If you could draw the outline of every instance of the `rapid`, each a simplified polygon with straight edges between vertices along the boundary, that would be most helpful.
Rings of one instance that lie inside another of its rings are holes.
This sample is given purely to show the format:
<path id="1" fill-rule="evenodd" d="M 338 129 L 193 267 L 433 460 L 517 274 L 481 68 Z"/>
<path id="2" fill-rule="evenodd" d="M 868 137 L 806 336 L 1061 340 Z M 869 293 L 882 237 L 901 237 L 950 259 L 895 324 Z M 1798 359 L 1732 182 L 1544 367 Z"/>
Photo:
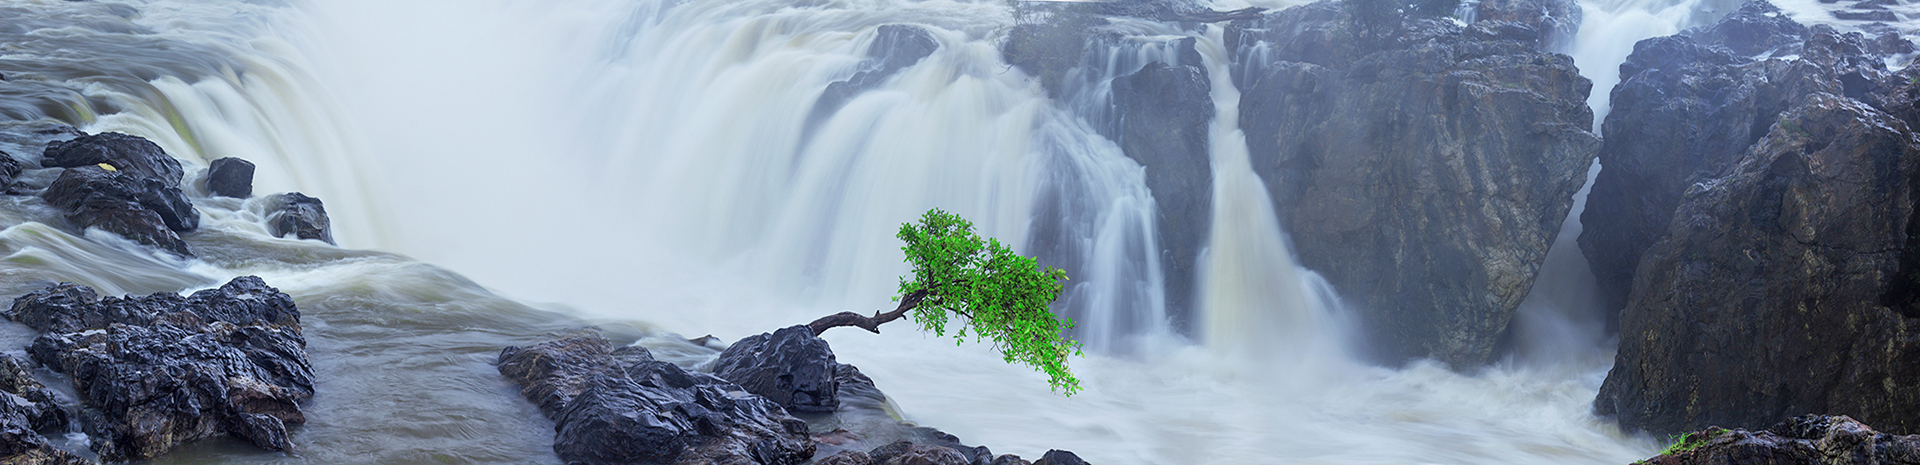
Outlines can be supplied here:
<path id="1" fill-rule="evenodd" d="M 191 179 L 213 159 L 235 155 L 259 163 L 256 193 L 301 191 L 326 200 L 341 247 L 268 236 L 260 199 L 201 202 L 207 226 L 190 240 L 201 260 L 161 258 L 103 233 L 76 236 L 46 225 L 58 215 L 8 197 L 0 209 L 0 291 L 16 296 L 49 282 L 75 281 L 111 294 L 193 290 L 252 273 L 293 295 L 306 313 L 318 386 L 307 425 L 294 431 L 299 456 L 264 453 L 227 440 L 202 443 L 159 459 L 167 463 L 553 463 L 552 425 L 489 365 L 499 348 L 589 324 L 693 365 L 703 355 L 683 338 L 711 334 L 726 342 L 838 312 L 887 308 L 904 271 L 894 231 L 929 208 L 946 208 L 1021 251 L 1041 248 L 1072 277 L 1060 311 L 1076 320 L 1088 354 L 1069 361 L 1086 390 L 1069 398 L 1048 390 L 1045 375 L 1003 361 L 989 345 L 937 337 L 896 322 L 877 334 L 846 330 L 825 333 L 841 362 L 857 365 L 887 393 L 905 419 L 1002 452 L 1030 457 L 1065 448 L 1097 464 L 1629 463 L 1655 454 L 1659 440 L 1628 435 L 1590 411 L 1613 357 L 1577 246 L 1582 192 L 1518 318 L 1518 352 L 1500 365 L 1462 373 L 1427 361 L 1390 369 L 1359 361 L 1337 292 L 1293 261 L 1285 233 L 1250 166 L 1221 29 L 1120 21 L 1131 45 L 1111 47 L 1107 69 L 1076 69 L 1086 84 L 1059 100 L 1001 59 L 995 44 L 1017 20 L 1001 0 L 316 0 L 279 2 L 156 0 L 86 3 L 26 0 L 4 7 L 48 24 L 91 21 L 139 28 L 44 27 L 10 35 L 109 56 L 149 40 L 181 45 L 179 56 L 146 56 L 137 63 L 66 62 L 56 51 L 12 50 L 0 59 L 160 71 L 133 81 L 68 74 L 65 108 L 5 108 L 11 117 L 73 120 L 86 132 L 122 131 L 152 139 L 185 163 Z M 1164 304 L 1152 198 L 1140 167 L 1106 136 L 1107 81 L 1168 57 L 1153 44 L 1195 38 L 1212 81 L 1213 228 L 1200 269 L 1194 338 L 1177 332 Z M 1738 5 L 1727 0 L 1590 0 L 1568 53 L 1594 85 L 1595 131 L 1632 43 L 1708 22 Z M 940 49 L 816 122 L 808 117 L 824 87 L 858 72 L 877 27 L 897 22 L 927 26 Z M 1837 23 L 1813 0 L 1776 2 L 1802 23 Z M 1289 6 L 1287 2 L 1219 0 L 1216 9 Z M 37 148 L 0 140 L 0 151 L 33 154 Z"/>

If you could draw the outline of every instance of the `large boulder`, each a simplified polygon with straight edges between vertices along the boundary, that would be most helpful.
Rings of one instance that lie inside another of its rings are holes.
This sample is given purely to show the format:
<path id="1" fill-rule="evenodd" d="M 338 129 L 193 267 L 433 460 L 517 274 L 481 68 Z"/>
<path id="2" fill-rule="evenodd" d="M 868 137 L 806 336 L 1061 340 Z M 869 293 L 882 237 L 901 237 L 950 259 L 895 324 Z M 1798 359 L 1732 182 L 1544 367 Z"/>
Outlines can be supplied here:
<path id="1" fill-rule="evenodd" d="M 178 187 L 184 172 L 179 162 L 154 143 L 141 137 L 115 132 L 110 132 L 49 142 L 45 148 L 43 166 L 68 168 L 103 164 L 107 164 L 137 177 L 155 179 L 170 187 Z"/>
<path id="2" fill-rule="evenodd" d="M 1607 137 L 1599 153 L 1603 169 L 1595 181 L 1581 220 L 1584 228 L 1578 243 L 1588 260 L 1607 310 L 1625 307 L 1645 251 L 1665 236 L 1683 193 L 1700 182 L 1722 176 L 1745 156 L 1748 148 L 1767 133 L 1779 114 L 1807 95 L 1819 92 L 1866 100 L 1885 91 L 1877 84 L 1889 74 L 1878 51 L 1885 48 L 1857 33 L 1841 34 L 1824 25 L 1800 30 L 1769 4 L 1756 0 L 1717 24 L 1683 34 L 1641 41 L 1621 68 L 1621 82 L 1612 92 L 1612 109 L 1603 126 Z M 1756 60 L 1749 54 L 1770 50 L 1793 57 Z M 1618 314 L 1608 314 L 1609 326 L 1617 326 Z"/>
<path id="3" fill-rule="evenodd" d="M 1765 430 L 1732 430 L 1715 427 L 1682 435 L 1680 442 L 1665 454 L 1637 462 L 1650 465 L 1762 465 L 1785 464 L 1810 465 L 1880 465 L 1920 463 L 1920 435 L 1900 436 L 1878 432 L 1846 416 L 1807 415 L 1790 419 Z"/>
<path id="4" fill-rule="evenodd" d="M 555 452 L 570 463 L 599 464 L 653 463 L 672 464 L 721 463 L 737 464 L 796 465 L 809 460 L 816 451 L 805 422 L 791 416 L 777 404 L 712 375 L 686 371 L 675 365 L 653 360 L 647 350 L 637 347 L 613 348 L 610 342 L 598 334 L 585 334 L 526 347 L 509 347 L 502 350 L 496 365 L 501 374 L 523 387 L 521 392 L 555 422 Z"/>
<path id="5" fill-rule="evenodd" d="M 206 188 L 212 195 L 237 198 L 246 198 L 251 197 L 255 165 L 249 161 L 238 158 L 228 157 L 214 160 L 210 163 L 205 178 Z"/>
<path id="6" fill-rule="evenodd" d="M 20 319 L 18 311 L 7 317 L 51 330 L 66 329 L 63 325 L 77 321 L 85 330 L 47 333 L 35 339 L 28 350 L 36 362 L 69 375 L 87 407 L 81 417 L 93 450 L 106 461 L 150 459 L 184 443 L 210 437 L 229 435 L 269 450 L 292 451 L 288 428 L 306 421 L 298 404 L 314 395 L 314 382 L 299 325 L 299 314 L 291 299 L 253 276 L 239 277 L 217 289 L 202 290 L 189 297 L 159 295 L 119 300 L 122 305 L 137 300 L 146 305 L 125 305 L 109 311 L 110 300 L 78 305 L 92 290 L 36 294 L 41 298 L 63 302 L 38 306 L 17 301 L 15 307 L 50 308 L 77 307 L 85 313 L 110 317 Z"/>
<path id="7" fill-rule="evenodd" d="M 331 235 L 330 220 L 320 199 L 307 196 L 296 192 L 275 195 L 270 201 L 269 212 L 266 219 L 269 227 L 269 232 L 276 237 L 284 237 L 291 235 L 304 240 L 318 240 L 331 244 L 336 244 Z"/>
<path id="8" fill-rule="evenodd" d="M 836 371 L 838 364 L 826 341 L 815 336 L 806 325 L 798 325 L 745 338 L 735 343 L 720 354 L 713 366 L 714 375 L 739 385 L 750 392 L 764 397 L 791 411 L 814 413 L 832 413 L 838 406 Z"/>
<path id="9" fill-rule="evenodd" d="M 160 248 L 181 256 L 192 257 L 192 251 L 178 235 L 196 230 L 199 224 L 199 212 L 176 184 L 171 185 L 156 178 L 139 176 L 116 169 L 110 170 L 96 164 L 65 169 L 41 195 L 52 206 L 63 211 L 68 221 L 78 228 L 97 228 L 120 235 L 136 242 Z"/>
<path id="10" fill-rule="evenodd" d="M 1343 8 L 1323 1 L 1235 24 L 1228 30 L 1243 91 L 1239 109 L 1254 171 L 1262 178 L 1301 264 L 1321 274 L 1351 303 L 1377 357 L 1390 364 L 1424 356 L 1461 367 L 1485 365 L 1503 356 L 1500 345 L 1519 303 L 1528 293 L 1599 145 L 1585 101 L 1591 86 L 1567 56 L 1540 52 L 1537 35 L 1508 34 L 1486 22 L 1465 26 L 1440 20 L 1411 19 L 1389 40 L 1360 41 Z"/>
<path id="11" fill-rule="evenodd" d="M 1216 110 L 1211 97 L 1211 84 L 1195 47 L 1193 38 L 1174 42 L 1179 65 L 1155 61 L 1133 73 L 1113 79 L 1111 86 L 1113 106 L 1118 118 L 1115 138 L 1125 155 L 1145 167 L 1145 181 L 1154 198 L 1161 266 L 1165 280 L 1165 306 L 1177 326 L 1189 326 L 1195 298 L 1194 290 L 1200 252 L 1207 242 L 1212 214 L 1212 179 L 1208 132 Z"/>
<path id="12" fill-rule="evenodd" d="M 1920 261 L 1914 259 L 1920 222 L 1914 221 L 1915 202 L 1920 199 L 1920 139 L 1904 122 L 1854 99 L 1816 92 L 1785 112 L 1725 175 L 1700 179 L 1685 190 L 1665 237 L 1647 250 L 1634 276 L 1632 297 L 1621 316 L 1619 353 L 1594 405 L 1597 413 L 1616 416 L 1624 428 L 1667 434 L 1713 426 L 1758 429 L 1781 417 L 1811 413 L 1845 414 L 1898 432 L 1920 429 L 1920 352 L 1920 309 L 1911 298 Z"/>
<path id="13" fill-rule="evenodd" d="M 810 136 L 814 128 L 824 119 L 837 111 L 858 94 L 877 88 L 902 70 L 917 63 L 938 49 L 939 44 L 926 29 L 919 26 L 899 24 L 888 24 L 879 27 L 865 54 L 867 58 L 859 64 L 860 70 L 846 79 L 830 83 L 816 101 L 806 121 L 806 133 Z"/>

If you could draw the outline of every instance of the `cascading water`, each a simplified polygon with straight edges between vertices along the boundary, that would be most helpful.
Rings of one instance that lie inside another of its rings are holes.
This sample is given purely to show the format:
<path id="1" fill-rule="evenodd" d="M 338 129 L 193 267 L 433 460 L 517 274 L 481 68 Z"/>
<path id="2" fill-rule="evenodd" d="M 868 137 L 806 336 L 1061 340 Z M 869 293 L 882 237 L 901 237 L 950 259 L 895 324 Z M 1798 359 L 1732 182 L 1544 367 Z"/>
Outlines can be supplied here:
<path id="1" fill-rule="evenodd" d="M 223 443 L 195 446 L 166 460 L 553 463 L 548 424 L 497 381 L 487 363 L 498 349 L 591 320 L 631 340 L 644 338 L 636 327 L 736 339 L 840 311 L 886 308 L 901 265 L 894 230 L 929 207 L 944 208 L 974 220 L 983 232 L 1068 268 L 1074 284 L 1062 303 L 1094 353 L 1071 362 L 1088 390 L 1070 398 L 1047 391 L 1044 376 L 1006 363 L 981 343 L 957 345 L 898 324 L 879 335 L 839 330 L 826 334 L 842 361 L 861 366 L 913 421 L 1030 458 L 1049 448 L 1071 449 L 1095 463 L 1626 463 L 1652 454 L 1653 440 L 1625 437 L 1589 409 L 1608 357 L 1591 332 L 1565 337 L 1577 314 L 1579 273 L 1562 240 L 1518 321 L 1542 330 L 1533 339 L 1580 343 L 1520 350 L 1536 360 L 1463 375 L 1425 362 L 1390 370 L 1351 361 L 1341 353 L 1338 299 L 1314 273 L 1294 266 L 1283 231 L 1249 163 L 1220 29 L 1122 22 L 1103 69 L 1076 69 L 1061 100 L 1003 62 L 994 46 L 1015 20 L 1001 2 L 867 0 L 629 1 L 315 0 L 285 8 L 230 2 L 143 1 L 135 24 L 231 55 L 232 64 L 195 65 L 143 82 L 95 84 L 75 104 L 88 132 L 120 130 L 152 138 L 197 169 L 216 157 L 241 156 L 261 164 L 258 192 L 299 190 L 325 199 L 343 245 L 390 250 L 449 267 L 508 296 L 556 304 L 552 314 L 498 297 L 462 277 L 403 257 L 266 237 L 261 200 L 199 199 L 207 225 L 192 241 L 202 261 L 165 260 L 101 233 L 76 236 L 45 225 L 51 214 L 11 204 L 0 239 L 8 296 L 46 281 L 73 280 L 113 293 L 173 291 L 255 273 L 294 295 L 309 315 L 320 387 L 311 423 L 296 432 L 303 457 L 268 455 Z M 1154 214 L 1142 169 L 1112 143 L 1109 82 L 1153 61 L 1178 61 L 1162 44 L 1193 38 L 1211 80 L 1216 115 L 1208 132 L 1216 202 L 1200 286 L 1202 341 L 1189 341 L 1168 330 Z M 1583 3 L 1587 18 L 1569 52 L 1593 82 L 1597 117 L 1632 42 L 1701 23 L 1730 4 L 1598 2 Z M 824 88 L 859 71 L 879 25 L 923 24 L 940 48 L 812 125 L 807 120 Z M 657 335 L 642 340 L 669 354 L 677 342 Z M 1822 10 L 1784 5 L 1799 18 Z"/>

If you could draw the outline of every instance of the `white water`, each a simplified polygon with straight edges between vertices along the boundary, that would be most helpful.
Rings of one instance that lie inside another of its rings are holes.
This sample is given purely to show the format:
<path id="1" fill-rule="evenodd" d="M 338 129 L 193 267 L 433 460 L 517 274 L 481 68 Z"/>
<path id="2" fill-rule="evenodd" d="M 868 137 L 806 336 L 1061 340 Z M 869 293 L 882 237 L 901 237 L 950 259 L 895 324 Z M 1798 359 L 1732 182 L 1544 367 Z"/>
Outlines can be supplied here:
<path id="1" fill-rule="evenodd" d="M 1528 350 L 1553 363 L 1521 363 L 1464 375 L 1423 363 L 1394 371 L 1351 362 L 1339 353 L 1339 315 L 1313 274 L 1294 266 L 1280 225 L 1250 169 L 1219 32 L 1146 31 L 1195 36 L 1211 74 L 1217 115 L 1209 132 L 1217 198 L 1201 289 L 1204 343 L 1166 334 L 1164 309 L 1154 303 L 1161 282 L 1142 170 L 1096 131 L 1085 110 L 1056 106 L 1033 82 L 1000 62 L 992 43 L 1013 21 L 998 1 L 722 1 L 313 0 L 243 57 L 248 71 L 189 82 L 164 78 L 153 83 L 177 114 L 145 109 L 101 118 L 88 131 L 123 130 L 154 138 L 172 153 L 200 162 L 234 154 L 262 164 L 258 192 L 302 190 L 327 200 L 343 245 L 393 250 L 454 269 L 504 293 L 598 316 L 731 340 L 838 311 L 882 308 L 902 271 L 893 231 L 928 207 L 944 208 L 975 220 L 983 233 L 1017 245 L 1030 244 L 1037 200 L 1059 195 L 1067 206 L 1075 306 L 1093 355 L 1072 362 L 1088 390 L 1069 399 L 1047 391 L 1043 375 L 1004 363 L 985 345 L 934 338 L 901 326 L 882 334 L 829 332 L 841 360 L 861 366 L 915 420 L 1001 452 L 1033 457 L 1050 448 L 1072 449 L 1095 463 L 1628 463 L 1656 450 L 1652 440 L 1627 438 L 1588 412 L 1610 356 L 1568 317 L 1580 311 L 1538 292 L 1521 317 L 1566 343 Z M 1593 3 L 1571 53 L 1594 84 L 1596 117 L 1605 118 L 1605 95 L 1633 42 L 1705 21 L 1699 3 Z M 809 139 L 801 134 L 813 98 L 828 83 L 854 73 L 876 26 L 903 22 L 929 25 L 943 47 L 884 86 L 848 102 Z M 237 271 L 267 272 L 303 290 L 342 271 L 200 270 L 173 278 L 179 287 Z M 26 226 L 0 234 L 21 256 L 73 249 L 31 244 L 72 238 Z M 219 228 L 257 228 L 257 204 L 203 206 Z M 1578 286 L 1580 277 L 1549 271 L 1541 286 Z"/>

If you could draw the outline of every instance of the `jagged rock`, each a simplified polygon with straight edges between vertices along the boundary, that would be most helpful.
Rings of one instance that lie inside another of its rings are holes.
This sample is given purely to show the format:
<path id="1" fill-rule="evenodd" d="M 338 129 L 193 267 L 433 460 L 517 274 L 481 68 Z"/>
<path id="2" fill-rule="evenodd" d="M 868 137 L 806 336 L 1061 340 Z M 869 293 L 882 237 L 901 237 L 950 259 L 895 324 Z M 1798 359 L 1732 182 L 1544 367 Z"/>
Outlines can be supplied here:
<path id="1" fill-rule="evenodd" d="M 1682 436 L 1684 443 L 1672 452 L 1637 462 L 1652 465 L 1761 465 L 1784 464 L 1827 465 L 1894 465 L 1920 462 L 1920 435 L 1899 436 L 1878 432 L 1846 416 L 1805 415 L 1784 421 L 1767 430 L 1752 431 L 1709 428 Z"/>
<path id="2" fill-rule="evenodd" d="M 1496 40 L 1447 21 L 1409 20 L 1401 33 L 1384 41 L 1358 41 L 1344 10 L 1332 2 L 1320 2 L 1233 24 L 1226 33 L 1235 48 L 1242 91 L 1239 119 L 1245 132 L 1253 170 L 1262 178 L 1301 265 L 1321 273 L 1355 308 L 1356 316 L 1378 358 L 1391 364 L 1423 356 L 1464 367 L 1484 365 L 1503 356 L 1499 345 L 1519 304 L 1530 289 L 1598 147 L 1586 98 L 1591 87 L 1566 56 L 1539 52 L 1537 44 L 1523 40 Z"/>
<path id="3" fill-rule="evenodd" d="M 926 445 L 914 444 L 903 441 L 883 446 L 868 454 L 880 465 L 971 465 L 971 461 L 959 452 L 951 448 Z"/>
<path id="4" fill-rule="evenodd" d="M 791 411 L 818 413 L 832 413 L 838 406 L 836 372 L 838 364 L 827 342 L 815 336 L 807 326 L 799 325 L 744 338 L 720 353 L 713 367 L 714 375 L 739 385 L 750 392 L 764 397 Z"/>
<path id="5" fill-rule="evenodd" d="M 23 168 L 20 160 L 14 157 L 9 153 L 0 150 L 0 176 L 0 186 L 7 186 L 12 184 L 14 180 L 21 172 Z"/>
<path id="6" fill-rule="evenodd" d="M 1033 465 L 1089 465 L 1088 463 L 1070 451 L 1058 450 L 1049 450 L 1040 459 L 1033 462 Z"/>
<path id="7" fill-rule="evenodd" d="M 0 390 L 10 395 L 0 399 L 0 415 L 20 415 L 33 431 L 64 433 L 69 423 L 69 413 L 57 403 L 54 393 L 33 377 L 27 367 L 15 357 L 0 353 Z M 0 463 L 9 463 L 1 458 Z"/>
<path id="8" fill-rule="evenodd" d="M 1608 309 L 1624 308 L 1645 250 L 1666 235 L 1675 210 L 1689 186 L 1724 175 L 1777 120 L 1776 116 L 1805 96 L 1820 92 L 1867 100 L 1884 91 L 1877 85 L 1887 74 L 1883 60 L 1871 53 L 1875 47 L 1859 33 L 1841 34 L 1826 26 L 1812 27 L 1798 45 L 1766 45 L 1770 48 L 1797 48 L 1799 59 L 1754 61 L 1748 56 L 1733 53 L 1719 38 L 1750 40 L 1760 32 L 1711 32 L 1747 30 L 1746 15 L 1737 15 L 1704 31 L 1641 41 L 1621 68 L 1621 82 L 1612 92 L 1612 110 L 1605 122 L 1606 139 L 1599 154 L 1603 170 L 1596 179 L 1581 219 L 1585 227 L 1579 240 Z M 1780 40 L 1791 28 L 1762 27 L 1767 40 Z M 1769 5 L 1748 4 L 1741 12 L 1777 11 Z M 1617 326 L 1618 314 L 1609 314 L 1609 326 Z"/>
<path id="9" fill-rule="evenodd" d="M 1809 32 L 1806 27 L 1794 21 L 1772 4 L 1764 1 L 1753 1 L 1743 5 L 1714 24 L 1686 31 L 1685 34 L 1693 37 L 1701 43 L 1719 45 L 1728 49 L 1738 56 L 1751 57 L 1799 45 Z"/>
<path id="10" fill-rule="evenodd" d="M 612 348 L 610 342 L 596 333 L 525 347 L 505 347 L 496 363 L 501 374 L 523 386 L 522 393 L 556 423 L 555 451 L 565 461 L 590 464 L 658 463 L 669 464 L 724 463 L 792 465 L 812 458 L 815 450 L 805 422 L 790 416 L 778 405 L 722 379 L 702 373 L 690 373 L 670 363 L 654 361 L 645 350 L 637 347 Z"/>
<path id="11" fill-rule="evenodd" d="M 255 164 L 240 158 L 227 157 L 214 160 L 210 162 L 205 181 L 207 189 L 213 195 L 237 198 L 246 198 L 251 197 Z"/>
<path id="12" fill-rule="evenodd" d="M 814 462 L 814 465 L 879 465 L 873 459 L 864 452 L 848 450 L 819 459 Z"/>
<path id="13" fill-rule="evenodd" d="M 297 404 L 313 395 L 313 377 L 293 300 L 253 276 L 237 278 L 218 289 L 201 290 L 189 298 L 126 298 L 119 303 L 139 301 L 149 305 L 127 307 L 156 312 L 95 327 L 88 318 L 43 321 L 88 321 L 86 331 L 44 333 L 28 348 L 35 361 L 71 376 L 88 409 L 81 415 L 93 450 L 107 461 L 152 458 L 186 442 L 225 434 L 270 450 L 287 451 L 294 449 L 286 428 L 306 421 Z M 113 314 L 109 309 L 91 308 L 82 311 L 99 315 Z M 95 306 L 114 305 L 104 300 Z M 75 293 L 91 295 L 91 289 Z"/>
<path id="14" fill-rule="evenodd" d="M 110 132 L 49 142 L 45 148 L 43 166 L 71 168 L 105 163 L 136 177 L 154 179 L 161 182 L 167 187 L 177 187 L 185 173 L 178 161 L 163 151 L 159 146 L 144 138 L 116 132 Z"/>
<path id="15" fill-rule="evenodd" d="M 1108 22 L 1095 14 L 1093 6 L 1066 2 L 1057 3 L 1025 2 L 1014 4 L 1017 23 L 1011 28 L 1000 49 L 1005 62 L 1036 78 L 1051 97 L 1058 98 L 1063 96 L 1065 78 L 1070 70 L 1081 64 L 1087 50 L 1087 43 L 1095 34 L 1093 28 Z M 1036 20 L 1029 20 L 1024 17 L 1041 18 Z"/>
<path id="16" fill-rule="evenodd" d="M 335 244 L 330 232 L 330 221 L 321 200 L 296 192 L 277 195 L 271 202 L 270 212 L 267 217 L 270 233 L 277 237 L 284 237 L 291 234 L 299 239 L 308 240 L 320 240 L 330 244 Z"/>
<path id="17" fill-rule="evenodd" d="M 987 465 L 1030 465 L 1032 463 L 1014 455 L 1001 455 L 993 458 Z"/>
<path id="18" fill-rule="evenodd" d="M 160 248 L 190 258 L 194 254 L 178 234 L 194 231 L 199 225 L 199 212 L 176 185 L 170 185 L 154 178 L 137 176 L 123 172 L 109 171 L 97 166 L 82 166 L 66 169 L 41 195 L 49 204 L 65 212 L 66 219 L 77 228 L 97 228 L 120 235 L 136 242 Z"/>
<path id="19" fill-rule="evenodd" d="M 1536 31 L 1538 35 L 1532 39 L 1538 41 L 1540 50 L 1553 50 L 1570 43 L 1576 36 L 1583 17 L 1582 6 L 1571 0 L 1482 0 L 1474 7 L 1476 23 L 1511 23 L 1532 31 Z"/>
<path id="20" fill-rule="evenodd" d="M 1664 238 L 1647 250 L 1633 278 L 1632 298 L 1622 313 L 1617 360 L 1594 401 L 1597 414 L 1616 416 L 1624 428 L 1665 434 L 1716 426 L 1754 429 L 1781 417 L 1809 413 L 1845 414 L 1896 431 L 1914 431 L 1920 427 L 1920 351 L 1920 281 L 1920 223 L 1913 214 L 1920 199 L 1920 138 L 1902 121 L 1858 101 L 1824 92 L 1806 95 L 1796 107 L 1778 116 L 1767 132 L 1723 175 L 1698 178 L 1683 192 Z"/>
<path id="21" fill-rule="evenodd" d="M 1112 82 L 1112 96 L 1119 127 L 1115 138 L 1125 155 L 1146 167 L 1145 180 L 1156 204 L 1156 226 L 1159 236 L 1167 313 L 1182 327 L 1190 324 L 1195 295 L 1194 288 L 1199 252 L 1206 243 L 1211 219 L 1212 179 L 1208 137 L 1215 111 L 1209 79 L 1190 38 L 1177 42 L 1181 65 L 1173 66 L 1157 61 Z"/>
<path id="22" fill-rule="evenodd" d="M 806 122 L 806 133 L 811 134 L 818 123 L 837 111 L 856 95 L 876 88 L 901 70 L 917 63 L 938 49 L 939 43 L 924 28 L 912 25 L 889 24 L 880 26 L 866 53 L 867 59 L 861 63 L 861 70 L 847 79 L 830 83 L 815 103 Z"/>

